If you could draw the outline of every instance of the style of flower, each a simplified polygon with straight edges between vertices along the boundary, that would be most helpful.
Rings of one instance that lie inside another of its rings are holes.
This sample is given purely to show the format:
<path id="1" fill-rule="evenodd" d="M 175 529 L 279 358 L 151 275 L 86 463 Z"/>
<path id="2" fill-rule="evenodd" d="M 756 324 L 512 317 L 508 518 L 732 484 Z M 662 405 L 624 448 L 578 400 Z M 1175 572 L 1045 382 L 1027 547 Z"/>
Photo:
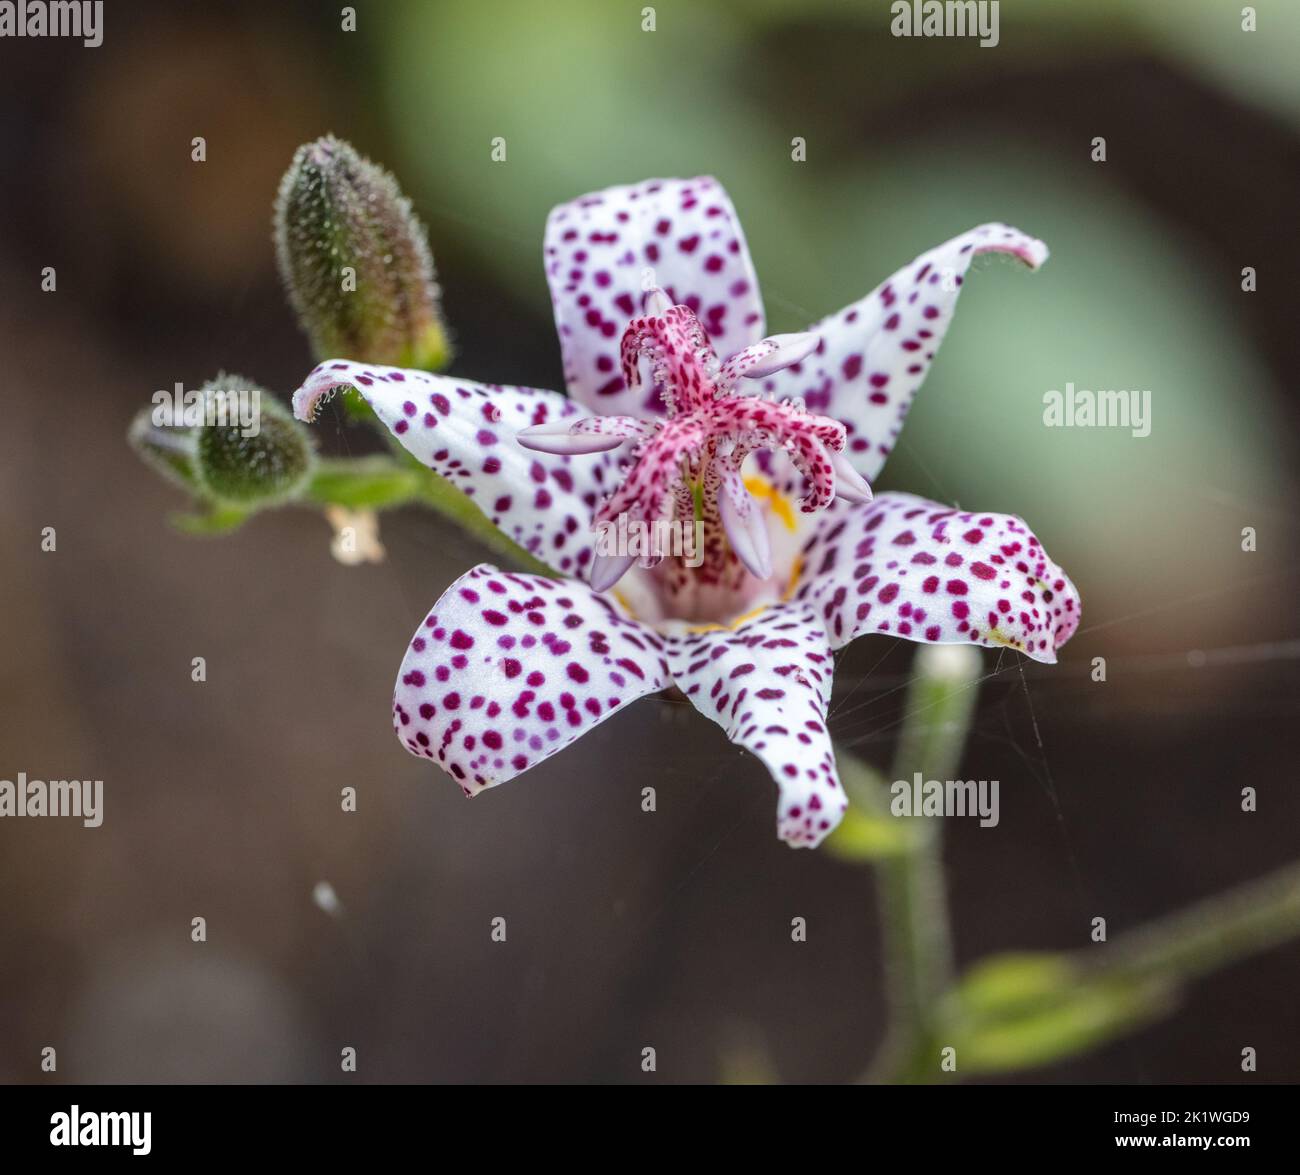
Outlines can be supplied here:
<path id="1" fill-rule="evenodd" d="M 979 253 L 1005 253 L 1036 269 L 1048 256 L 1043 243 L 1000 223 L 980 226 L 920 256 L 862 299 L 799 334 L 764 337 L 764 313 L 747 247 L 730 200 L 716 180 L 701 177 L 611 188 L 554 209 L 546 226 L 545 257 L 569 395 L 340 360 L 320 363 L 293 397 L 295 414 L 306 421 L 339 386 L 354 386 L 409 452 L 464 491 L 507 536 L 559 574 L 555 579 L 478 565 L 451 585 L 420 624 L 401 663 L 393 705 L 395 731 L 406 749 L 439 765 L 471 796 L 534 767 L 634 700 L 674 687 L 766 765 L 779 787 L 778 835 L 793 846 L 816 846 L 835 827 L 846 807 L 826 723 L 835 652 L 859 634 L 882 633 L 928 643 L 961 642 L 1016 651 L 1051 664 L 1080 621 L 1079 593 L 1021 519 L 1009 515 L 958 510 L 908 494 L 870 491 L 949 324 L 970 262 Z M 595 554 L 591 530 L 624 514 L 637 521 L 703 521 L 704 557 L 692 568 L 679 556 Z"/>

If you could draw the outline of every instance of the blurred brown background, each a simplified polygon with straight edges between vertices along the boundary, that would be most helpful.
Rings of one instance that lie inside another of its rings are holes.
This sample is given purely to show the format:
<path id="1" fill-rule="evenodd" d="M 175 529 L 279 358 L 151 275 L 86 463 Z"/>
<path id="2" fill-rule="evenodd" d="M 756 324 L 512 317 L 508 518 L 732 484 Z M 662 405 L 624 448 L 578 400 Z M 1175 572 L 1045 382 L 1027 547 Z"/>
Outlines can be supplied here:
<path id="1" fill-rule="evenodd" d="M 1041 279 L 993 269 L 974 280 L 883 485 L 1025 515 L 1083 590 L 1084 624 L 1057 667 L 1007 671 L 985 687 L 965 773 L 1002 780 L 1002 824 L 951 828 L 946 859 L 960 962 L 1013 948 L 1081 948 L 1098 914 L 1117 932 L 1297 857 L 1297 663 L 1295 476 L 1300 158 L 1296 8 L 1260 3 L 1261 32 L 1243 44 L 1238 3 L 1053 5 L 1003 0 L 1000 47 L 891 39 L 887 4 L 659 3 L 657 32 L 642 33 L 639 3 L 358 3 L 359 31 L 341 33 L 337 4 L 107 4 L 104 45 L 1 41 L 0 343 L 5 359 L 0 461 L 1 776 L 103 778 L 106 822 L 0 821 L 0 1080 L 25 1081 L 710 1081 L 744 1070 L 792 1080 L 843 1081 L 862 1071 L 883 1031 L 881 960 L 870 873 L 774 839 L 774 789 L 760 766 L 684 705 L 647 700 L 516 782 L 467 803 L 447 779 L 402 752 L 389 731 L 390 686 L 409 633 L 447 583 L 485 555 L 471 540 L 415 510 L 384 516 L 385 564 L 346 569 L 329 557 L 327 524 L 305 509 L 265 514 L 225 539 L 187 539 L 165 522 L 185 501 L 141 466 L 125 444 L 126 423 L 155 390 L 233 369 L 288 395 L 313 362 L 279 291 L 268 234 L 274 188 L 297 143 L 332 130 L 395 171 L 428 224 L 459 352 L 454 371 L 485 380 L 562 386 L 540 261 L 541 226 L 552 203 L 610 183 L 711 170 L 731 188 L 754 251 L 773 329 L 793 329 L 859 295 L 918 252 L 985 218 L 1017 222 L 1055 248 Z M 1295 943 L 1197 984 L 1173 1017 L 1098 1052 L 1015 1080 L 1240 1081 L 1240 1049 L 1259 1049 L 1259 1081 L 1300 1080 Z M 879 765 L 889 763 L 911 647 L 871 637 L 841 655 L 833 733 Z M 1153 387 L 1153 437 L 1043 434 L 1040 394 L 1064 384 Z M 325 452 L 377 447 L 327 414 L 316 431 Z M 333 919 L 311 901 L 324 878 L 343 904 Z M 492 171 L 488 142 L 507 136 L 511 162 Z M 1195 668 L 1188 651 L 1251 647 Z M 358 1048 L 359 1077 L 339 1074 L 343 1046 Z M 795 134 L 811 142 L 802 171 L 788 160 Z M 1261 813 L 1241 814 L 1239 790 L 1257 787 Z M 58 1075 L 40 1074 L 42 1047 L 58 1048 Z M 1243 265 L 1259 267 L 1259 292 L 1240 292 Z M 1108 137 L 1108 163 L 1088 160 L 1093 135 Z M 340 813 L 339 791 L 358 788 L 359 813 Z M 808 918 L 808 943 L 790 943 L 791 917 Z M 1090 682 L 1091 657 L 1108 658 L 1108 683 Z M 643 1046 L 659 1051 L 653 1079 L 638 1069 Z M 508 943 L 488 940 L 494 916 L 508 918 Z M 192 136 L 207 137 L 208 162 L 190 162 Z M 192 917 L 207 918 L 208 943 L 190 943 Z M 41 267 L 57 268 L 57 293 L 40 292 Z M 208 682 L 190 682 L 192 657 L 207 657 Z M 640 812 L 645 785 L 658 788 L 659 812 Z M 1258 552 L 1239 551 L 1246 525 L 1258 528 Z M 44 526 L 57 528 L 58 552 L 41 553 Z"/>

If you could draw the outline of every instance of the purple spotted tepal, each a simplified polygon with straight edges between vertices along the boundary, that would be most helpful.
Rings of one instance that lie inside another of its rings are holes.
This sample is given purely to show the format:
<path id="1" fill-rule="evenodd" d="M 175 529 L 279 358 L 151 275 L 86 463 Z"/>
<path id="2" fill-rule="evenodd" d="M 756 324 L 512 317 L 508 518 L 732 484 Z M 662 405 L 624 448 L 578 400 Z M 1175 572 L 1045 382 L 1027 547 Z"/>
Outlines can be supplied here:
<path id="1" fill-rule="evenodd" d="M 764 313 L 748 252 L 730 200 L 715 179 L 697 178 L 606 189 L 552 211 L 544 252 L 570 395 L 337 360 L 319 364 L 293 398 L 303 420 L 338 386 L 354 386 L 410 453 L 463 490 L 506 535 L 561 575 L 553 579 L 478 566 L 453 583 L 424 618 L 402 661 L 394 701 L 395 730 L 408 751 L 437 763 L 472 796 L 536 765 L 633 700 L 674 686 L 766 765 L 779 786 L 778 834 L 793 846 L 816 846 L 837 824 L 846 806 L 826 725 L 835 651 L 860 634 L 883 633 L 929 643 L 964 642 L 1017 650 L 1049 664 L 1080 621 L 1079 594 L 1025 524 L 1014 516 L 952 509 L 911 495 L 870 491 L 952 316 L 965 274 L 977 253 L 1008 253 L 1036 269 L 1048 256 L 1044 244 L 1002 224 L 983 225 L 920 256 L 861 300 L 799 334 L 764 337 Z M 703 523 L 699 557 L 597 553 L 591 530 L 620 516 L 642 523 Z"/>

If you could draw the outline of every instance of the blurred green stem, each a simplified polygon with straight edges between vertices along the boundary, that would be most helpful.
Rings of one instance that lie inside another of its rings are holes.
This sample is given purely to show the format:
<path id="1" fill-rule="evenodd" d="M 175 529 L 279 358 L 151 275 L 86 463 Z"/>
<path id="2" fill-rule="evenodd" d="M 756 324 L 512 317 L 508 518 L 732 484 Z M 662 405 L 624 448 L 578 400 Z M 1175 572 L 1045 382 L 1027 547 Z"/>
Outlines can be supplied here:
<path id="1" fill-rule="evenodd" d="M 955 982 L 942 863 L 941 819 L 894 811 L 888 819 L 907 830 L 874 857 L 881 913 L 889 1018 L 885 1040 L 863 1081 L 896 1083 L 936 1082 L 956 1077 L 939 1066 L 941 1045 L 960 1041 L 966 1072 L 996 1072 L 1042 1064 L 1097 1045 L 1164 1013 L 1179 986 L 1196 977 L 1300 935 L 1300 863 L 1084 950 L 992 956 Z M 910 786 L 917 772 L 923 781 L 956 779 L 980 681 L 980 661 L 973 648 L 943 646 L 920 649 L 909 687 L 893 778 Z M 882 777 L 865 765 L 843 755 L 840 773 L 853 804 L 880 817 L 889 806 L 890 789 Z"/>
<path id="2" fill-rule="evenodd" d="M 915 813 L 896 817 L 910 829 L 903 850 L 878 861 L 876 875 L 882 918 L 887 991 L 890 1008 L 889 1026 L 879 1057 L 867 1079 L 903 1082 L 938 1076 L 938 1056 L 930 1056 L 941 999 L 952 982 L 952 955 L 942 858 L 941 821 Z M 917 654 L 906 699 L 902 733 L 893 766 L 893 779 L 910 783 L 918 772 L 924 781 L 952 779 L 961 759 L 977 694 L 981 664 L 977 651 L 967 646 L 923 646 Z"/>
<path id="3" fill-rule="evenodd" d="M 913 1080 L 934 1027 L 934 1012 L 951 979 L 951 952 L 939 835 L 931 834 L 917 840 L 914 847 L 901 854 L 881 860 L 876 872 L 885 944 L 886 981 L 890 1008 L 889 1026 L 877 1070 L 891 1081 Z"/>
<path id="4" fill-rule="evenodd" d="M 1183 981 L 1220 968 L 1239 958 L 1262 951 L 1300 934 L 1300 863 L 1293 863 L 1267 876 L 1121 935 L 1108 946 L 1074 955 L 1082 977 L 1139 981 L 1153 979 Z"/>

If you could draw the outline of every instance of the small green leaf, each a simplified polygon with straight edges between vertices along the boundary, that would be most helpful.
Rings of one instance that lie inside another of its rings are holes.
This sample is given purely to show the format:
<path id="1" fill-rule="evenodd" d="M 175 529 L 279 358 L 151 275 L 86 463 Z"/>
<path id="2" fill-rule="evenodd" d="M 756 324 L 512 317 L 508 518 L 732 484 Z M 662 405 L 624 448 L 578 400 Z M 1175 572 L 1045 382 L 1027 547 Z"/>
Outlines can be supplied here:
<path id="1" fill-rule="evenodd" d="M 1062 955 L 1047 953 L 1013 953 L 991 957 L 972 968 L 945 1001 L 936 1035 L 941 1044 L 955 1047 L 960 1073 L 998 1072 L 1045 1065 L 1095 1047 L 1169 1010 L 1174 990 L 1163 981 L 1087 975 Z"/>
<path id="2" fill-rule="evenodd" d="M 888 810 L 888 788 L 884 777 L 876 768 L 852 755 L 842 753 L 837 756 L 837 770 L 851 804 L 840 824 L 824 842 L 825 849 L 833 856 L 843 861 L 867 862 L 900 855 L 913 850 L 917 842 L 915 825 L 895 817 Z"/>
<path id="3" fill-rule="evenodd" d="M 197 485 L 194 464 L 196 444 L 192 430 L 169 427 L 157 419 L 158 408 L 143 408 L 134 417 L 128 431 L 128 441 L 141 459 L 158 474 L 175 485 L 193 491 Z"/>
<path id="4" fill-rule="evenodd" d="M 888 785 L 883 775 L 878 769 L 853 755 L 840 751 L 836 757 L 836 765 L 841 781 L 851 802 L 856 806 L 879 811 L 886 810 L 888 803 Z"/>
<path id="5" fill-rule="evenodd" d="M 177 530 L 187 534 L 204 537 L 221 535 L 237 530 L 255 511 L 235 506 L 214 504 L 206 512 L 189 514 L 175 513 L 169 516 L 169 522 Z"/>

